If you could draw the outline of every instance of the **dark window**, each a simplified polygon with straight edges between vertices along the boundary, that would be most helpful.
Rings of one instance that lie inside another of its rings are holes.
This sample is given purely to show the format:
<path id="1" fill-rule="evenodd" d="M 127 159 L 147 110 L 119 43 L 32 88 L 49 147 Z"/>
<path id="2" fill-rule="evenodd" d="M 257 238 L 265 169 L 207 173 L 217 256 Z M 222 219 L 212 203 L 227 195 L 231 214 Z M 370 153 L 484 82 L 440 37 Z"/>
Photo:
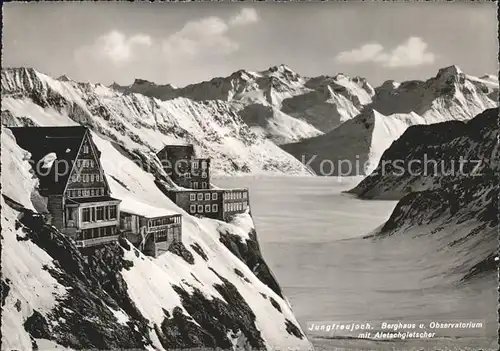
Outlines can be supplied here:
<path id="1" fill-rule="evenodd" d="M 112 219 L 116 219 L 117 215 L 117 213 L 116 206 L 111 206 L 109 207 L 110 211 L 110 217 L 108 218 Z"/>

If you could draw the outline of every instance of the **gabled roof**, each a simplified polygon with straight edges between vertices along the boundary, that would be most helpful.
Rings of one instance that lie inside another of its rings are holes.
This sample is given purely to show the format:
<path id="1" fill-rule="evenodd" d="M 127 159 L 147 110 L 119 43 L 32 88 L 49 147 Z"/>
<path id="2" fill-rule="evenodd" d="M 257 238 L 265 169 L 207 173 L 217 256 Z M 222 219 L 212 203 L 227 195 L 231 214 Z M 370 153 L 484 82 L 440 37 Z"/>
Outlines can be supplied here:
<path id="1" fill-rule="evenodd" d="M 14 135 L 19 146 L 31 153 L 30 163 L 35 173 L 40 180 L 40 188 L 42 192 L 48 195 L 62 194 L 69 179 L 74 161 L 78 154 L 79 149 L 86 134 L 88 129 L 82 126 L 70 126 L 66 127 L 16 127 L 10 128 Z M 49 168 L 43 168 L 44 161 L 44 157 L 51 153 L 55 153 L 57 158 Z"/>
<path id="2" fill-rule="evenodd" d="M 157 153 L 158 156 L 165 152 L 169 153 L 167 152 L 187 151 L 191 154 L 194 155 L 194 145 L 192 144 L 176 144 L 172 145 L 166 145 L 160 150 Z"/>
<path id="3" fill-rule="evenodd" d="M 72 203 L 83 204 L 97 202 L 108 202 L 117 201 L 121 202 L 121 200 L 119 199 L 114 198 L 110 196 L 96 196 L 92 197 L 80 197 L 68 199 L 68 203 Z"/>
<path id="4" fill-rule="evenodd" d="M 151 219 L 152 218 L 167 217 L 181 215 L 180 213 L 165 208 L 153 206 L 131 197 L 123 197 L 121 200 L 120 211 L 123 212 L 143 217 Z"/>

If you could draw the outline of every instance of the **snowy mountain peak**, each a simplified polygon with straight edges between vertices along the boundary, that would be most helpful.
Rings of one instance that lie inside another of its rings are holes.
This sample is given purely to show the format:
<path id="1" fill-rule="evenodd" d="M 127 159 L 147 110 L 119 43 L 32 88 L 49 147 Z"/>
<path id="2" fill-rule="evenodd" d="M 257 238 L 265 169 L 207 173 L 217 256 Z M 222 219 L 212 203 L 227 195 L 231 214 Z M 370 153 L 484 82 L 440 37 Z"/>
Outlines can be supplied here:
<path id="1" fill-rule="evenodd" d="M 136 78 L 134 81 L 133 86 L 136 85 L 134 86 L 146 85 L 152 87 L 160 87 L 166 89 L 170 88 L 172 90 L 178 89 L 176 87 L 171 84 L 169 84 L 159 85 L 155 83 L 144 79 Z"/>
<path id="2" fill-rule="evenodd" d="M 264 71 L 263 74 L 270 77 L 276 77 L 283 78 L 289 81 L 299 81 L 301 78 L 301 76 L 284 64 L 280 64 L 280 65 L 270 67 L 268 70 Z"/>
<path id="3" fill-rule="evenodd" d="M 278 64 L 280 65 L 273 66 L 268 69 L 269 72 L 274 73 L 272 72 L 288 73 L 292 73 L 296 74 L 290 67 L 285 64 Z"/>
<path id="4" fill-rule="evenodd" d="M 112 89 L 120 92 L 124 92 L 128 87 L 129 86 L 123 86 L 115 82 L 112 83 L 112 84 L 107 87 L 110 89 Z"/>
<path id="5" fill-rule="evenodd" d="M 5 91 L 14 90 L 21 86 L 33 88 L 35 83 L 40 81 L 42 75 L 32 68 L 22 67 L 13 67 L 9 68 L 3 68 L 1 73 L 2 85 L 2 95 Z"/>
<path id="6" fill-rule="evenodd" d="M 391 91 L 395 90 L 399 87 L 401 83 L 397 82 L 393 80 L 387 80 L 383 82 L 381 86 L 378 87 L 374 90 L 379 91 Z"/>
<path id="7" fill-rule="evenodd" d="M 478 78 L 491 81 L 498 82 L 498 76 L 490 74 L 486 74 Z"/>
<path id="8" fill-rule="evenodd" d="M 57 80 L 62 81 L 71 81 L 71 79 L 70 79 L 65 75 L 63 75 L 59 77 L 58 76 Z"/>
<path id="9" fill-rule="evenodd" d="M 232 73 L 230 76 L 230 78 L 237 79 L 245 81 L 250 81 L 255 79 L 260 76 L 257 73 L 242 69 Z"/>
<path id="10" fill-rule="evenodd" d="M 151 85 L 156 85 L 156 84 L 147 80 L 143 79 L 135 78 L 137 79 L 135 79 L 133 84 L 140 85 L 148 84 Z"/>
<path id="11" fill-rule="evenodd" d="M 440 69 L 439 70 L 436 76 L 436 78 L 440 79 L 447 80 L 451 77 L 455 78 L 457 79 L 462 77 L 465 76 L 461 69 L 457 66 L 456 65 L 452 65 L 452 66 L 445 67 Z"/>
<path id="12" fill-rule="evenodd" d="M 164 99 L 160 97 L 173 93 L 167 88 L 145 84 L 126 87 L 125 94 L 117 94 L 115 89 L 110 89 L 92 84 L 69 81 L 59 81 L 34 70 L 23 69 L 2 69 L 2 110 L 2 124 L 11 126 L 32 125 L 45 126 L 82 124 L 106 137 L 118 140 L 116 136 L 120 134 L 120 142 L 130 150 L 136 149 L 146 153 L 157 151 L 166 144 L 185 142 L 192 143 L 200 147 L 202 154 L 214 159 L 214 172 L 222 174 L 254 172 L 300 174 L 307 174 L 305 167 L 256 130 L 245 123 L 236 107 L 221 99 L 196 99 L 176 96 Z M 318 131 L 305 123 L 301 124 L 278 111 L 278 120 L 282 123 L 274 127 L 287 137 L 292 129 L 294 138 L 301 138 L 317 135 Z M 156 97 L 163 101 L 155 100 L 149 97 Z M 134 94 L 129 94 L 132 87 Z M 273 118 L 272 110 L 269 118 Z"/>
<path id="13" fill-rule="evenodd" d="M 343 73 L 337 73 L 333 78 L 336 80 L 346 79 L 350 78 L 347 76 Z"/>

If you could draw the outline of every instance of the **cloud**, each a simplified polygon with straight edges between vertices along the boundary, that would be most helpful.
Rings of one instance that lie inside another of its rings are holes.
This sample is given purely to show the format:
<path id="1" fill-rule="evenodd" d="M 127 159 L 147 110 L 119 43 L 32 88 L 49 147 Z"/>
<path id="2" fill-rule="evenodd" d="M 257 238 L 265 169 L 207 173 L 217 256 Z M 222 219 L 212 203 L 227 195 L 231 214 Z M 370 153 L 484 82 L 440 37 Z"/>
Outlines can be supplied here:
<path id="1" fill-rule="evenodd" d="M 386 51 L 382 45 L 378 43 L 367 43 L 358 48 L 352 50 L 339 53 L 335 58 L 336 62 L 348 64 L 356 64 L 366 62 L 378 63 L 385 67 L 395 68 L 398 67 L 410 67 L 434 63 L 436 56 L 432 53 L 427 51 L 428 44 L 418 37 L 409 37 L 406 41 L 390 51 Z"/>
<path id="2" fill-rule="evenodd" d="M 92 57 L 98 59 L 106 59 L 118 64 L 129 61 L 134 58 L 135 54 L 145 47 L 152 46 L 153 42 L 150 36 L 142 34 L 133 35 L 128 37 L 119 31 L 114 30 L 98 37 L 93 44 L 79 48 L 74 54 L 79 58 Z"/>
<path id="3" fill-rule="evenodd" d="M 353 64 L 365 62 L 379 62 L 382 60 L 386 59 L 385 54 L 383 54 L 383 46 L 377 43 L 370 43 L 364 45 L 357 49 L 354 49 L 350 51 L 346 51 L 339 53 L 336 57 L 336 61 L 343 63 L 351 63 Z"/>
<path id="4" fill-rule="evenodd" d="M 118 67 L 130 62 L 139 57 L 152 62 L 166 59 L 169 64 L 178 64 L 193 59 L 216 57 L 227 55 L 239 50 L 240 44 L 230 36 L 232 28 L 252 25 L 259 20 L 258 12 L 251 8 L 244 8 L 226 20 L 212 16 L 186 22 L 178 31 L 165 37 L 154 40 L 148 35 L 140 33 L 128 36 L 117 30 L 113 30 L 98 37 L 89 45 L 81 47 L 75 51 L 75 59 L 80 62 L 91 59 L 99 63 L 107 61 Z"/>
<path id="5" fill-rule="evenodd" d="M 256 10 L 252 8 L 243 8 L 240 12 L 234 16 L 229 20 L 229 24 L 233 26 L 242 26 L 257 22 L 259 19 L 258 14 Z"/>
<path id="6" fill-rule="evenodd" d="M 239 49 L 238 43 L 230 39 L 227 35 L 229 27 L 224 21 L 216 17 L 210 17 L 199 20 L 187 22 L 181 30 L 171 35 L 163 41 L 162 46 L 163 51 L 167 58 L 174 59 L 189 57 L 193 57 L 200 54 L 229 54 Z"/>
<path id="7" fill-rule="evenodd" d="M 232 27 L 239 26 L 249 25 L 258 21 L 258 14 L 254 9 L 248 8 L 244 8 L 237 14 L 230 18 L 227 22 L 220 18 L 213 16 L 187 22 L 179 31 L 166 38 L 162 43 L 162 50 L 168 60 L 173 61 L 194 58 L 200 55 L 208 56 L 221 55 L 227 55 L 237 51 L 241 46 L 229 36 L 230 31 Z"/>
<path id="8" fill-rule="evenodd" d="M 392 51 L 386 66 L 392 67 L 396 67 L 415 66 L 433 63 L 435 59 L 435 54 L 426 51 L 428 45 L 421 38 L 417 37 L 410 37 L 406 42 L 400 45 Z"/>

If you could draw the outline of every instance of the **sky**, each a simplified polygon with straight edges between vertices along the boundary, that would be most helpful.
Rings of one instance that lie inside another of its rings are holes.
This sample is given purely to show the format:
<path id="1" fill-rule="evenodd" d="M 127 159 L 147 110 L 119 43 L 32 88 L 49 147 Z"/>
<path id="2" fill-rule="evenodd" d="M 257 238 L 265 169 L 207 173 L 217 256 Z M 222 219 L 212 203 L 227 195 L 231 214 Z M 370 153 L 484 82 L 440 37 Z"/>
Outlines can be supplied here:
<path id="1" fill-rule="evenodd" d="M 336 2 L 314 3 L 258 3 L 254 2 L 198 3 L 58 2 L 54 3 L 7 3 L 3 5 L 3 67 L 27 66 L 54 77 L 65 75 L 77 81 L 130 84 L 137 78 L 153 81 L 159 84 L 172 84 L 178 87 L 230 74 L 240 69 L 258 71 L 284 63 L 302 76 L 334 75 L 340 72 L 350 76 L 363 76 L 375 87 L 388 79 L 399 81 L 414 79 L 424 80 L 436 75 L 439 68 L 455 64 L 469 75 L 498 74 L 498 51 L 496 5 L 488 2 L 428 3 L 385 3 Z"/>

